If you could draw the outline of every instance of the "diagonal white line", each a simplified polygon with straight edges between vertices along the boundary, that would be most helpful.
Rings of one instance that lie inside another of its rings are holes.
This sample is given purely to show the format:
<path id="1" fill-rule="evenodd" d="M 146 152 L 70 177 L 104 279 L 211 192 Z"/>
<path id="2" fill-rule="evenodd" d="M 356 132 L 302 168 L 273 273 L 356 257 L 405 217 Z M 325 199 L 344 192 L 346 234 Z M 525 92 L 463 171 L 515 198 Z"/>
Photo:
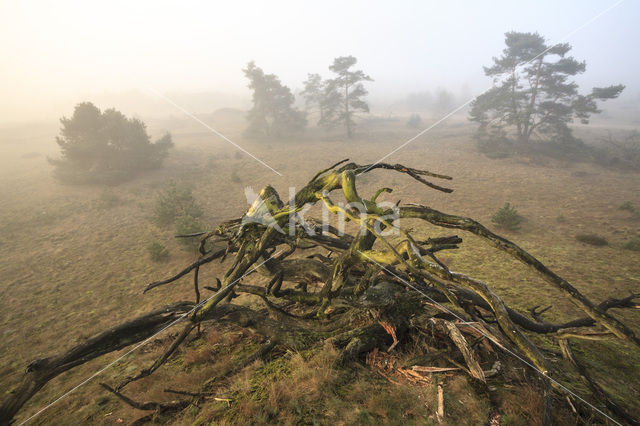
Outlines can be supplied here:
<path id="1" fill-rule="evenodd" d="M 491 336 L 487 334 L 482 330 L 469 323 L 453 311 L 447 308 L 432 298 L 427 294 L 392 272 L 362 251 L 358 250 L 359 253 L 411 288 L 426 298 L 444 311 L 450 314 L 494 343 L 503 350 L 528 366 L 545 378 L 549 380 L 569 394 L 575 397 L 609 420 L 618 425 L 621 426 L 623 425 L 584 399 L 562 384 L 541 371 L 535 366 L 512 351 L 503 345 Z"/>
<path id="2" fill-rule="evenodd" d="M 359 175 L 365 173 L 370 170 L 370 169 L 409 144 L 435 127 L 465 107 L 472 102 L 476 97 L 470 99 L 444 116 L 428 127 L 409 139 L 386 155 L 381 158 L 371 165 L 367 169 L 357 174 Z"/>
<path id="3" fill-rule="evenodd" d="M 187 110 L 183 107 L 164 95 L 152 88 L 148 87 L 147 89 L 194 120 L 201 124 L 210 131 L 231 144 L 251 157 L 272 171 L 279 176 L 283 176 L 281 173 L 242 147 L 203 121 Z"/>
<path id="4" fill-rule="evenodd" d="M 435 127 L 468 105 L 479 96 L 483 94 L 495 86 L 492 83 L 492 85 L 483 90 L 479 95 L 473 97 L 454 109 L 431 125 L 397 147 L 371 165 L 359 174 L 365 173 L 373 167 L 409 144 Z M 618 6 L 626 0 L 618 0 L 617 2 L 603 10 L 559 39 L 549 47 L 534 57 L 515 66 L 520 67 L 528 64 L 545 54 L 555 46 L 571 37 L 598 19 Z"/>
<path id="5" fill-rule="evenodd" d="M 247 272 L 237 279 L 195 306 L 187 312 L 181 315 L 176 319 L 160 330 L 141 342 L 137 345 L 84 380 L 47 405 L 38 410 L 37 412 L 18 424 L 18 426 L 24 425 L 75 391 L 83 386 L 120 361 L 146 344 L 161 333 L 171 327 L 180 322 L 186 317 L 201 307 L 221 292 L 225 290 L 229 287 L 233 286 L 245 277 L 256 270 L 265 263 L 277 255 L 283 252 L 283 249 L 268 258 Z"/>
<path id="6" fill-rule="evenodd" d="M 619 0 L 593 17 L 567 34 L 556 42 L 555 45 L 559 44 L 559 43 L 563 42 L 577 33 L 604 15 L 612 10 L 617 7 L 626 0 Z M 527 63 L 532 61 L 538 58 L 542 54 L 546 53 L 550 48 L 528 61 Z"/>

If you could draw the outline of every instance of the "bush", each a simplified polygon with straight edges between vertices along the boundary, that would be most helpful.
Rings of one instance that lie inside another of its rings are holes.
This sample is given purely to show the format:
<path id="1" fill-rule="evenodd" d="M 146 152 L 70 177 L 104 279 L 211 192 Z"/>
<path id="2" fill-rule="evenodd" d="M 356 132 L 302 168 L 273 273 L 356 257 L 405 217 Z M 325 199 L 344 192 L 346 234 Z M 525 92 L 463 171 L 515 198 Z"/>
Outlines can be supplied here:
<path id="1" fill-rule="evenodd" d="M 213 170 L 217 167 L 216 164 L 216 156 L 213 154 L 211 154 L 208 158 L 206 165 L 206 168 L 210 169 L 208 170 Z"/>
<path id="2" fill-rule="evenodd" d="M 174 225 L 176 236 L 187 235 L 202 232 L 204 228 L 197 218 L 187 215 L 177 218 Z M 192 237 L 178 237 L 177 240 L 180 245 L 186 250 L 195 250 L 199 247 L 200 241 L 199 235 Z"/>
<path id="3" fill-rule="evenodd" d="M 239 176 L 235 170 L 231 173 L 231 174 L 230 178 L 232 182 L 237 183 L 241 183 L 242 181 L 241 177 Z"/>
<path id="4" fill-rule="evenodd" d="M 509 157 L 515 153 L 514 143 L 508 138 L 504 132 L 498 130 L 492 129 L 488 131 L 485 129 L 479 129 L 476 133 L 474 137 L 476 140 L 478 151 L 493 159 Z"/>
<path id="5" fill-rule="evenodd" d="M 638 251 L 640 251 L 640 237 L 633 237 L 624 243 L 622 247 L 627 250 Z"/>
<path id="6" fill-rule="evenodd" d="M 512 231 L 518 230 L 520 229 L 520 225 L 523 220 L 522 216 L 518 214 L 517 210 L 514 208 L 507 202 L 504 206 L 497 211 L 492 217 L 492 222 L 501 228 Z"/>
<path id="7" fill-rule="evenodd" d="M 167 226 L 175 222 L 177 218 L 187 216 L 194 218 L 198 218 L 202 216 L 203 212 L 201 208 L 196 202 L 191 190 L 188 186 L 175 184 L 175 182 L 171 182 L 166 190 L 159 194 L 154 211 L 153 220 L 156 224 L 163 226 Z"/>
<path id="8" fill-rule="evenodd" d="M 577 241 L 587 244 L 595 246 L 606 246 L 609 244 L 606 239 L 598 235 L 594 234 L 579 234 L 575 237 Z"/>
<path id="9" fill-rule="evenodd" d="M 159 262 L 164 261 L 168 258 L 169 254 L 168 250 L 164 246 L 158 242 L 154 241 L 147 246 L 147 252 L 149 253 L 150 259 L 154 262 Z"/>
<path id="10" fill-rule="evenodd" d="M 422 124 L 422 119 L 420 115 L 416 113 L 413 113 L 409 118 L 407 122 L 407 127 L 415 129 L 420 127 Z"/>
<path id="11" fill-rule="evenodd" d="M 628 211 L 632 213 L 638 213 L 638 211 L 634 205 L 629 201 L 626 201 L 622 203 L 616 208 L 619 210 L 623 210 Z"/>
<path id="12" fill-rule="evenodd" d="M 110 209 L 117 206 L 122 202 L 120 198 L 114 193 L 105 189 L 100 195 L 98 199 L 94 200 L 95 207 L 99 210 L 105 210 Z"/>
<path id="13" fill-rule="evenodd" d="M 604 144 L 593 148 L 593 159 L 596 163 L 606 167 L 613 167 L 621 169 L 634 170 L 636 171 L 640 170 L 640 132 L 633 130 L 619 141 L 609 133 L 607 138 L 603 139 Z"/>
<path id="14" fill-rule="evenodd" d="M 62 128 L 56 140 L 61 150 L 61 159 L 48 159 L 55 167 L 54 175 L 65 183 L 99 183 L 116 184 L 130 179 L 141 171 L 159 167 L 173 145 L 169 133 L 152 144 L 143 122 L 135 118 L 128 118 L 115 109 L 108 109 L 103 112 L 89 101 L 76 105 L 72 118 L 61 118 Z"/>

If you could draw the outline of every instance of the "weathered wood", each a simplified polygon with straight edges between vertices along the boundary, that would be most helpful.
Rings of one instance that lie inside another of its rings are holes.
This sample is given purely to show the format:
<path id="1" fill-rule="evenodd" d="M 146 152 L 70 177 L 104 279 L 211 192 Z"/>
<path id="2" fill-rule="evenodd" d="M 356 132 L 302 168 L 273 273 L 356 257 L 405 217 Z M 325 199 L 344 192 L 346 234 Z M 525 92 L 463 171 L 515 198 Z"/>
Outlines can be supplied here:
<path id="1" fill-rule="evenodd" d="M 566 280 L 557 275 L 536 258 L 512 242 L 503 237 L 497 235 L 490 231 L 478 222 L 468 218 L 443 213 L 425 206 L 409 206 L 400 208 L 400 217 L 422 219 L 439 226 L 466 230 L 489 241 L 497 248 L 504 251 L 540 273 L 545 280 L 561 291 L 590 317 L 595 321 L 601 324 L 621 339 L 628 340 L 640 347 L 640 341 L 632 330 L 615 318 L 601 310 Z"/>
<path id="2" fill-rule="evenodd" d="M 165 402 L 157 402 L 153 401 L 143 402 L 138 402 L 124 395 L 118 390 L 112 388 L 104 383 L 100 383 L 101 386 L 132 407 L 141 410 L 151 410 L 159 412 L 178 411 L 185 408 L 190 404 L 190 400 L 184 400 Z"/>
<path id="3" fill-rule="evenodd" d="M 444 409 L 444 391 L 443 386 L 440 382 L 437 387 L 437 396 L 438 406 L 436 414 L 438 422 L 440 423 L 444 422 L 444 418 L 445 414 Z"/>
<path id="4" fill-rule="evenodd" d="M 8 423 L 24 404 L 48 382 L 64 372 L 105 354 L 110 353 L 147 339 L 178 319 L 192 308 L 192 302 L 178 302 L 109 329 L 77 345 L 60 355 L 56 355 L 32 361 L 27 367 L 20 385 L 8 394 L 0 405 L 0 424 Z"/>
<path id="5" fill-rule="evenodd" d="M 127 378 L 116 387 L 116 391 L 121 391 L 124 387 L 130 383 L 141 379 L 150 375 L 166 362 L 196 326 L 196 325 L 188 322 L 183 329 L 183 330 L 173 342 L 165 353 L 159 358 L 149 367 L 144 369 L 134 376 Z"/>
<path id="6" fill-rule="evenodd" d="M 473 351 L 462 334 L 458 329 L 455 324 L 449 321 L 443 321 L 444 324 L 453 342 L 458 348 L 462 354 L 472 376 L 477 379 L 485 383 L 487 382 L 483 370 L 473 354 Z"/>

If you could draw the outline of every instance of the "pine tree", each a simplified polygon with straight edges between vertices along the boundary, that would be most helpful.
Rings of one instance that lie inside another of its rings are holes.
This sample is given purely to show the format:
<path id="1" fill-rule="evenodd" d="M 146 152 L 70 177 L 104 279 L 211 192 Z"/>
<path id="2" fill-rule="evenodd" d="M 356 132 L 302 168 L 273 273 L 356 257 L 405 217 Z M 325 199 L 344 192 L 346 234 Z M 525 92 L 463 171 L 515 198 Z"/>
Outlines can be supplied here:
<path id="1" fill-rule="evenodd" d="M 318 74 L 308 74 L 308 78 L 303 84 L 304 88 L 300 94 L 305 99 L 305 109 L 308 114 L 317 112 L 319 116 L 319 120 L 321 121 L 323 116 L 323 105 L 324 83 L 321 76 Z"/>
<path id="2" fill-rule="evenodd" d="M 361 70 L 352 71 L 351 68 L 357 63 L 357 59 L 353 56 L 337 57 L 329 68 L 337 77 L 326 81 L 323 100 L 325 109 L 323 119 L 323 124 L 327 126 L 344 125 L 349 138 L 353 137 L 353 131 L 355 124 L 353 118 L 355 113 L 359 111 L 369 113 L 369 106 L 363 99 L 368 93 L 361 82 L 368 81 L 374 81 Z"/>
<path id="3" fill-rule="evenodd" d="M 471 105 L 470 120 L 478 122 L 480 126 L 476 135 L 480 144 L 527 145 L 533 140 L 544 140 L 562 144 L 580 143 L 572 134 L 569 124 L 577 119 L 584 124 L 588 123 L 590 115 L 601 112 L 597 107 L 596 101 L 616 98 L 624 88 L 623 84 L 601 88 L 593 88 L 590 94 L 583 95 L 578 92 L 578 86 L 571 78 L 585 72 L 586 64 L 568 55 L 572 47 L 566 43 L 549 46 L 543 37 L 536 33 L 506 32 L 505 37 L 506 46 L 500 57 L 494 57 L 492 66 L 484 68 L 484 73 L 494 79 L 494 87 L 477 97 Z"/>
<path id="4" fill-rule="evenodd" d="M 290 89 L 282 84 L 277 76 L 273 74 L 265 74 L 262 69 L 256 66 L 254 62 L 250 62 L 243 71 L 245 75 L 249 80 L 249 87 L 253 92 L 252 98 L 253 106 L 248 115 L 249 126 L 246 133 L 255 136 L 263 136 L 268 138 L 289 136 L 301 132 L 306 124 L 306 120 L 302 112 L 293 107 L 295 99 Z"/>
<path id="5" fill-rule="evenodd" d="M 89 101 L 76 105 L 72 118 L 61 118 L 62 129 L 56 140 L 61 150 L 61 158 L 48 160 L 55 166 L 55 175 L 63 181 L 71 183 L 85 183 L 89 182 L 108 183 L 115 183 L 130 179 L 142 170 L 159 167 L 173 145 L 171 136 L 167 134 L 154 143 L 151 142 L 144 123 L 137 118 L 128 118 L 115 109 L 108 109 L 103 112 Z"/>

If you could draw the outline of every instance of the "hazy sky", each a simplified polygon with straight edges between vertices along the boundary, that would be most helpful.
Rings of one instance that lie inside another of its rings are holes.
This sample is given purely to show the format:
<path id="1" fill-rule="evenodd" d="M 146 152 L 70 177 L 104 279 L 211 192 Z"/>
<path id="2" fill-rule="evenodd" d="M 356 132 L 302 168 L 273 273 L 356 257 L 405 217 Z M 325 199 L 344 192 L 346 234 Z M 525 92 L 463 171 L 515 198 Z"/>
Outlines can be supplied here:
<path id="1" fill-rule="evenodd" d="M 58 116 L 72 112 L 72 103 L 104 92 L 117 93 L 152 88 L 161 92 L 182 92 L 219 91 L 247 97 L 248 93 L 241 69 L 252 59 L 267 72 L 277 74 L 285 84 L 296 90 L 310 71 L 328 75 L 327 67 L 335 56 L 355 55 L 360 67 L 375 79 L 369 86 L 372 96 L 404 97 L 405 93 L 443 86 L 456 90 L 466 83 L 472 93 L 478 93 L 491 82 L 482 75 L 482 67 L 503 49 L 503 34 L 507 31 L 537 31 L 551 41 L 557 41 L 617 1 L 395 1 L 259 1 L 196 2 L 192 1 L 36 1 L 0 0 L 0 116 L 3 121 L 50 113 Z M 576 58 L 587 61 L 587 72 L 579 81 L 589 86 L 622 83 L 628 86 L 625 97 L 637 99 L 640 91 L 640 58 L 637 47 L 640 36 L 640 1 L 627 0 L 568 39 Z"/>

